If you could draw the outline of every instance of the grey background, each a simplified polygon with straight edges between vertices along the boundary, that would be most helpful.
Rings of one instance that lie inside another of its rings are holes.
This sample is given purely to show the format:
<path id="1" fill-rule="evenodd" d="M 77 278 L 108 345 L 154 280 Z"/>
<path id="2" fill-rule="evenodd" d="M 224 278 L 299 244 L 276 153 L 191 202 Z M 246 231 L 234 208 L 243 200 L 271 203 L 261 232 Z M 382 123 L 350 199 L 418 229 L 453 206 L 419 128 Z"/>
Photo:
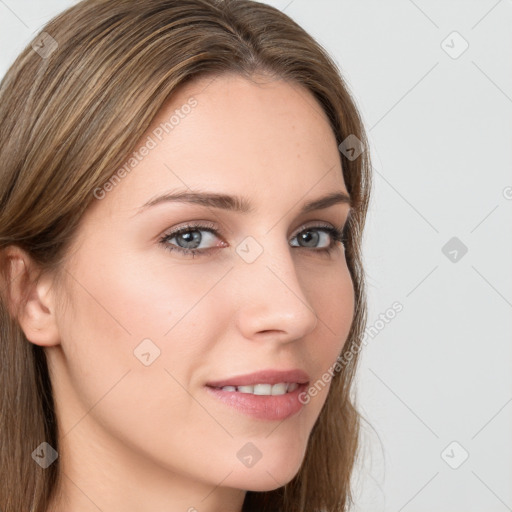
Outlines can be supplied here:
<path id="1" fill-rule="evenodd" d="M 463 1 L 275 0 L 266 2 L 286 12 L 322 43 L 338 63 L 357 102 L 369 133 L 374 170 L 374 190 L 365 239 L 365 251 L 370 307 L 368 325 L 374 327 L 362 354 L 358 385 L 358 404 L 368 423 L 363 424 L 364 453 L 354 479 L 358 511 L 413 512 L 512 511 L 512 340 L 512 185 L 510 144 L 512 131 L 512 2 L 508 0 Z M 74 3 L 67 1 L 0 0 L 0 75 L 4 73 L 19 51 L 51 17 Z M 404 309 L 384 324 L 382 318 L 397 301 Z M 455 236 L 455 245 L 442 248 Z"/>

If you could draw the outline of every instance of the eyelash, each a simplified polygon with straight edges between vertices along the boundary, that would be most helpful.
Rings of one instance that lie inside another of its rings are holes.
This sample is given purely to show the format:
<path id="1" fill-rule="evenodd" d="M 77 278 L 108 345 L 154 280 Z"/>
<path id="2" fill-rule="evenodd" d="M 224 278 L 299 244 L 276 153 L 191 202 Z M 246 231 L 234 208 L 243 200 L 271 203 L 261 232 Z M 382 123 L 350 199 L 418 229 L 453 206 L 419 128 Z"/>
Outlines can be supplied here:
<path id="1" fill-rule="evenodd" d="M 183 233 L 197 231 L 207 231 L 218 236 L 218 233 L 213 224 L 205 223 L 193 223 L 181 227 L 176 230 L 164 235 L 159 239 L 159 243 L 163 245 L 164 249 L 172 252 L 176 251 L 184 255 L 191 255 L 192 258 L 203 255 L 213 250 L 219 249 L 222 247 L 217 247 L 205 249 L 187 249 L 176 246 L 173 246 L 168 243 L 169 240 Z M 319 249 L 312 248 L 311 251 L 327 254 L 331 253 L 335 248 L 337 242 L 341 242 L 343 246 L 346 241 L 346 237 L 345 228 L 339 229 L 329 225 L 311 226 L 301 227 L 296 236 L 300 235 L 301 233 L 316 230 L 325 232 L 331 236 L 331 243 L 328 247 Z M 297 248 L 307 249 L 309 248 L 300 246 Z"/>

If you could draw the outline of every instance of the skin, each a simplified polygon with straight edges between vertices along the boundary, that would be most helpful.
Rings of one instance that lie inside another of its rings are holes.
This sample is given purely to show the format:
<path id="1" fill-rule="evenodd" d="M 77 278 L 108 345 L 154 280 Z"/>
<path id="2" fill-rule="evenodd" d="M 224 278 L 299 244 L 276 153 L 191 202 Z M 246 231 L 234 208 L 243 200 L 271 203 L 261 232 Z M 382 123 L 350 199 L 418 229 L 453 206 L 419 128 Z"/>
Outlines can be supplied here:
<path id="1" fill-rule="evenodd" d="M 55 396 L 60 438 L 59 459 L 63 473 L 61 493 L 50 508 L 52 512 L 126 511 L 177 512 L 240 512 L 246 490 L 266 491 L 280 487 L 296 476 L 304 457 L 308 439 L 331 386 L 327 384 L 299 413 L 283 421 L 259 420 L 241 413 L 210 396 L 204 387 L 206 382 L 269 368 L 303 368 L 315 383 L 334 364 L 346 340 L 354 314 L 354 291 L 342 244 L 338 242 L 330 254 L 298 245 L 299 228 L 326 224 L 341 228 L 348 219 L 349 205 L 341 204 L 299 215 L 302 204 L 330 193 L 346 190 L 336 141 L 325 114 L 312 95 L 297 85 L 260 76 L 257 84 L 232 74 L 188 83 L 165 105 L 142 140 L 192 96 L 198 104 L 127 176 L 100 200 L 95 200 L 84 216 L 64 267 L 64 281 L 57 286 L 47 275 L 35 287 L 19 319 L 28 341 L 45 347 Z M 158 195 L 180 187 L 244 196 L 252 202 L 253 210 L 246 214 L 192 204 L 164 202 L 138 213 L 139 207 Z M 218 247 L 195 258 L 166 250 L 158 238 L 192 220 L 213 223 L 219 235 L 202 232 L 201 248 Z M 253 263 L 246 263 L 235 250 L 247 236 L 252 236 L 264 250 Z M 147 367 L 134 354 L 135 348 L 147 337 L 160 349 L 160 355 Z M 253 467 L 246 467 L 237 457 L 238 450 L 251 441 L 263 455 Z M 18 269 L 33 269 L 33 263 L 22 251 L 12 253 Z M 319 233 L 318 248 L 328 247 L 331 235 Z"/>

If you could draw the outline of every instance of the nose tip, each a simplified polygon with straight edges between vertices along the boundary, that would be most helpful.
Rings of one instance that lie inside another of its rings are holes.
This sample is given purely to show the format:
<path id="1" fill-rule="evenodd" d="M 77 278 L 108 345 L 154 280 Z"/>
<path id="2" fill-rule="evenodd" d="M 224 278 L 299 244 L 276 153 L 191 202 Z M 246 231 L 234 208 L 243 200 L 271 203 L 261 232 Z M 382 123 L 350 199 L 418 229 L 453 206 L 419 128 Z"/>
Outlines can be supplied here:
<path id="1" fill-rule="evenodd" d="M 271 335 L 283 342 L 296 340 L 304 337 L 313 331 L 318 323 L 318 317 L 301 286 L 292 260 L 290 264 L 277 270 L 273 269 L 265 262 L 244 269 L 243 273 L 247 272 L 242 280 L 244 289 L 243 294 L 245 298 L 243 305 L 238 312 L 237 323 L 245 338 L 251 338 Z"/>

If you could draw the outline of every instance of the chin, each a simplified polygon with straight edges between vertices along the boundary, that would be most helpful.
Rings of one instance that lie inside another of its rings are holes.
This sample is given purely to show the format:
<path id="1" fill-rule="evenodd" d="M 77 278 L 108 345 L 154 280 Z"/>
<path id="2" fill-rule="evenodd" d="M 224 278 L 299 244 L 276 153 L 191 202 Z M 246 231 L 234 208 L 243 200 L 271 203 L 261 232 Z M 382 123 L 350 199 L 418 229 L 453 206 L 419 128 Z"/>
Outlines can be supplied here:
<path id="1" fill-rule="evenodd" d="M 292 467 L 284 461 L 282 464 L 275 464 L 271 467 L 265 466 L 249 468 L 246 470 L 238 470 L 237 475 L 231 475 L 234 477 L 228 485 L 248 491 L 263 492 L 272 491 L 285 485 L 295 477 L 300 469 L 300 464 L 296 467 Z"/>

